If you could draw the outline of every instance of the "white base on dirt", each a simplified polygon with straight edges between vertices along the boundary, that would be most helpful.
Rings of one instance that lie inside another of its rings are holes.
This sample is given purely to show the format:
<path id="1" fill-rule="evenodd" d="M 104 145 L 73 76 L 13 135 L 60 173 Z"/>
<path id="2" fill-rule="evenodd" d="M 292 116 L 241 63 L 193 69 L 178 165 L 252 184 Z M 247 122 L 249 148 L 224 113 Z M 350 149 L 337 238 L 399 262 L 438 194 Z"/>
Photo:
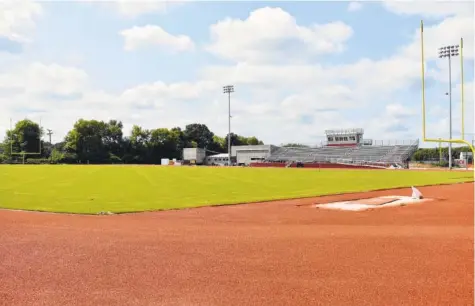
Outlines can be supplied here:
<path id="1" fill-rule="evenodd" d="M 356 203 L 352 203 L 352 201 L 348 201 L 336 202 L 324 204 L 319 204 L 315 205 L 316 208 L 331 209 L 335 210 L 356 211 L 361 211 L 371 209 L 375 209 L 391 207 L 413 204 L 421 203 L 429 200 L 428 199 L 416 198 L 406 196 L 383 196 L 378 198 L 387 199 L 395 199 L 395 201 L 386 204 L 376 205 Z"/>
<path id="2" fill-rule="evenodd" d="M 423 197 L 422 193 L 416 188 L 415 187 L 411 187 L 412 189 L 412 198 L 415 199 L 422 199 Z"/>

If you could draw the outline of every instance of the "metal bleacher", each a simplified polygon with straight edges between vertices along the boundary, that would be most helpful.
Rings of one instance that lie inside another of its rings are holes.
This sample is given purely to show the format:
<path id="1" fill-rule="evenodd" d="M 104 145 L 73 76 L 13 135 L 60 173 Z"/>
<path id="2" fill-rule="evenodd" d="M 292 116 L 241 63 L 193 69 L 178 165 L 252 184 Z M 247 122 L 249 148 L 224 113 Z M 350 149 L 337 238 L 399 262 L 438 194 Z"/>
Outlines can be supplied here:
<path id="1" fill-rule="evenodd" d="M 383 157 L 391 151 L 393 147 L 391 146 L 360 146 L 362 147 L 357 147 L 353 150 L 351 152 L 348 157 L 348 158 L 353 160 L 356 161 L 361 161 L 376 162 L 380 161 Z"/>
<path id="2" fill-rule="evenodd" d="M 354 147 L 343 147 L 325 146 L 314 148 L 286 147 L 281 147 L 275 150 L 266 160 L 266 162 L 282 162 L 287 163 L 296 162 L 309 163 L 322 162 L 348 164 L 369 164 L 385 166 L 393 164 L 402 164 L 409 159 L 418 147 L 418 141 L 413 141 L 407 145 L 375 145 L 363 146 L 359 145 Z"/>
<path id="3" fill-rule="evenodd" d="M 332 161 L 341 158 L 345 158 L 349 151 L 349 148 L 333 147 L 309 148 L 282 147 L 276 150 L 266 161 L 273 162 L 290 162 L 288 161 L 297 162 L 302 162 L 306 163 L 315 162 Z"/>
<path id="4" fill-rule="evenodd" d="M 418 146 L 419 145 L 414 144 L 412 145 L 397 145 L 393 146 L 391 150 L 379 161 L 384 162 L 401 162 L 406 160 L 410 158 L 415 151 L 417 150 Z"/>

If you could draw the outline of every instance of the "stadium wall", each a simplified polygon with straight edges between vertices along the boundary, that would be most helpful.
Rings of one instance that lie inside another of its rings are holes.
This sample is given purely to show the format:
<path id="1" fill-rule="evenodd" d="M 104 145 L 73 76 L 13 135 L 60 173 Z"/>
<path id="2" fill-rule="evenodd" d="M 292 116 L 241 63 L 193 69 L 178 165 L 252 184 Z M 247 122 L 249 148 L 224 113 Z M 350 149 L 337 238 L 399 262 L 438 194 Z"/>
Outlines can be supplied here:
<path id="1" fill-rule="evenodd" d="M 383 168 L 375 167 L 360 165 L 347 165 L 343 164 L 323 163 L 305 163 L 303 167 L 304 168 L 315 168 L 338 169 L 385 169 Z M 286 163 L 269 162 L 267 163 L 251 163 L 250 166 L 253 167 L 275 167 L 286 168 Z M 292 168 L 296 168 L 298 164 L 294 163 L 293 163 L 289 166 Z"/>

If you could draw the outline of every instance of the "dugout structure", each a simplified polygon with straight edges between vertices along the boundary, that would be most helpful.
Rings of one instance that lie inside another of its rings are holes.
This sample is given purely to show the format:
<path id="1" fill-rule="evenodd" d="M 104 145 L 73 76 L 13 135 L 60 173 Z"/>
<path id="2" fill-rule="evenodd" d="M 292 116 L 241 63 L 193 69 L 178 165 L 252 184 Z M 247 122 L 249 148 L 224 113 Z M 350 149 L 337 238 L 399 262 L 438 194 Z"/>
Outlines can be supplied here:
<path id="1" fill-rule="evenodd" d="M 9 137 L 10 147 L 10 156 L 21 156 L 23 165 L 25 162 L 25 156 L 40 156 L 42 152 L 41 139 L 42 134 L 41 119 L 38 125 L 38 130 L 32 129 L 34 128 L 29 128 L 23 131 L 23 135 L 17 134 L 19 133 L 14 133 L 14 127 L 13 129 L 12 119 L 10 119 L 10 133 Z M 20 150 L 18 151 L 15 150 L 15 144 L 18 144 Z M 32 147 L 30 146 L 34 146 L 33 150 L 28 150 Z"/>

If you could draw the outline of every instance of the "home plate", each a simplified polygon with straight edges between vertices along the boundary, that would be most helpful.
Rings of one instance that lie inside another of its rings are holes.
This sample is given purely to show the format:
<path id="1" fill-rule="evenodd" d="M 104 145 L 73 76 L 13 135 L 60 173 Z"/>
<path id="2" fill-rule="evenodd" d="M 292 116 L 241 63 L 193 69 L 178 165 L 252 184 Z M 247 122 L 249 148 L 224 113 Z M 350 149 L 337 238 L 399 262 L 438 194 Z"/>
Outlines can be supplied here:
<path id="1" fill-rule="evenodd" d="M 421 193 L 416 189 L 414 187 L 412 196 L 384 196 L 364 199 L 352 200 L 348 201 L 334 202 L 314 205 L 315 208 L 330 209 L 336 210 L 359 211 L 371 209 L 380 208 L 400 206 L 425 202 L 431 200 L 423 198 Z"/>

